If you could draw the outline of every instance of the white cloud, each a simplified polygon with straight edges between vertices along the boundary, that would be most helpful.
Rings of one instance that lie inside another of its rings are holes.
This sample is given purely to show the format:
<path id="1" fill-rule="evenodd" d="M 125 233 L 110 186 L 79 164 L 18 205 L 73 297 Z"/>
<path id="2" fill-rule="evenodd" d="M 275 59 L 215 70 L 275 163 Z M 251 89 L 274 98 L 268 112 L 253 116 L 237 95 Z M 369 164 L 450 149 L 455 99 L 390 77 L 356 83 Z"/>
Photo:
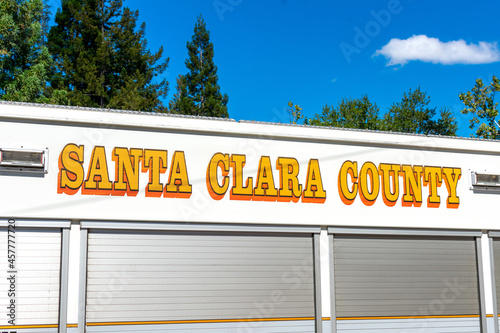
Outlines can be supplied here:
<path id="1" fill-rule="evenodd" d="M 455 41 L 443 42 L 436 38 L 431 38 L 424 35 L 415 35 L 405 40 L 394 38 L 374 54 L 374 56 L 384 55 L 388 60 L 387 66 L 396 65 L 404 65 L 410 61 L 418 60 L 416 61 L 428 62 L 447 65 L 458 64 L 482 64 L 500 61 L 500 52 L 498 48 L 497 43 L 479 42 L 479 44 L 467 44 L 463 39 Z"/>

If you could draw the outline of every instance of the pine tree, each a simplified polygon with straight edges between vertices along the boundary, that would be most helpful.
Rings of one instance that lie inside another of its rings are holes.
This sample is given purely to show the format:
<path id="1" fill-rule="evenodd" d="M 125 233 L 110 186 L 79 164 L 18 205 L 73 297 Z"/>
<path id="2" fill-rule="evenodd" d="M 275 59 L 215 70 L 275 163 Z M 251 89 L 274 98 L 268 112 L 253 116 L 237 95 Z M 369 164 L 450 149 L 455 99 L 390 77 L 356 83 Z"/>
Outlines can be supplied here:
<path id="1" fill-rule="evenodd" d="M 51 101 L 44 95 L 47 85 L 48 72 L 53 63 L 48 50 L 44 43 L 44 24 L 47 18 L 46 7 L 43 0 L 0 0 L 0 99 L 27 102 L 40 102 L 45 103 Z"/>
<path id="2" fill-rule="evenodd" d="M 49 46 L 57 65 L 56 69 L 51 76 L 51 87 L 67 91 L 69 104 L 81 106 L 148 111 L 165 111 L 162 100 L 168 93 L 168 82 L 164 80 L 155 83 L 154 78 L 164 72 L 168 65 L 169 58 L 161 62 L 163 48 L 152 54 L 147 48 L 144 23 L 137 29 L 138 12 L 122 6 L 122 0 L 63 0 L 61 8 L 57 11 L 55 19 L 56 25 L 51 28 L 49 34 Z"/>
<path id="3" fill-rule="evenodd" d="M 185 76 L 179 75 L 177 79 L 176 92 L 173 99 L 169 104 L 169 111 L 177 114 L 198 115 L 194 112 L 198 109 L 197 108 L 192 98 L 187 98 L 188 94 Z"/>
<path id="4" fill-rule="evenodd" d="M 188 58 L 184 63 L 189 71 L 186 75 L 180 75 L 177 81 L 177 92 L 170 104 L 170 112 L 190 115 L 216 117 L 228 117 L 228 113 L 227 108 L 228 98 L 227 94 L 221 94 L 218 82 L 217 68 L 213 61 L 214 54 L 213 45 L 209 40 L 210 34 L 206 27 L 203 17 L 200 15 L 197 20 L 191 42 L 187 42 Z"/>

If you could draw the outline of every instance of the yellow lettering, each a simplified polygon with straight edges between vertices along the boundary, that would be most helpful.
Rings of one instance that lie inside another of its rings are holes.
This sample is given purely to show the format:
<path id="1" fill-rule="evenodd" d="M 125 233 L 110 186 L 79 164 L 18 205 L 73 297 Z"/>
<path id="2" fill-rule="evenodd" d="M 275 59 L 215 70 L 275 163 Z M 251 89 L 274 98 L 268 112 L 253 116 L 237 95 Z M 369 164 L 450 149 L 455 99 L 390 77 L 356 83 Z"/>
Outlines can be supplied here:
<path id="1" fill-rule="evenodd" d="M 84 187 L 82 190 L 82 194 L 100 194 L 105 195 L 109 194 L 112 188 L 112 184 L 109 178 L 106 156 L 105 152 L 105 148 L 101 146 L 96 146 L 93 150 L 90 163 L 90 167 L 87 174 L 87 178 L 84 183 Z"/>
<path id="2" fill-rule="evenodd" d="M 447 206 L 449 208 L 458 208 L 460 203 L 459 198 L 457 195 L 457 187 L 458 181 L 461 177 L 461 168 L 452 168 L 442 167 L 442 173 L 444 176 L 444 180 L 448 191 Z"/>
<path id="3" fill-rule="evenodd" d="M 423 167 L 419 166 L 403 165 L 402 168 L 402 175 L 401 175 L 404 179 L 404 194 L 402 200 L 402 206 L 411 206 L 420 207 L 422 203 L 422 175 Z"/>
<path id="4" fill-rule="evenodd" d="M 277 169 L 279 170 L 280 178 L 280 186 L 279 193 L 280 201 L 291 201 L 296 202 L 300 199 L 302 192 L 302 185 L 298 182 L 299 165 L 298 161 L 293 158 L 287 158 L 279 157 L 277 160 Z"/>
<path id="5" fill-rule="evenodd" d="M 428 186 L 429 190 L 429 194 L 427 202 L 428 202 L 427 206 L 436 208 L 440 206 L 440 197 L 437 193 L 437 187 L 440 187 L 442 182 L 442 169 L 439 167 L 432 167 L 424 166 L 424 186 Z"/>
<path id="6" fill-rule="evenodd" d="M 65 193 L 71 195 L 75 194 L 79 190 L 83 183 L 84 179 L 84 170 L 83 166 L 84 156 L 84 145 L 78 146 L 74 144 L 67 144 L 63 149 L 60 155 L 59 162 L 58 188 L 57 193 Z"/>
<path id="7" fill-rule="evenodd" d="M 230 193 L 230 198 L 233 200 L 251 200 L 253 195 L 253 180 L 251 177 L 247 178 L 245 185 L 243 185 L 243 169 L 246 163 L 246 156 L 233 154 L 231 157 L 230 163 L 233 170 L 233 186 Z"/>
<path id="8" fill-rule="evenodd" d="M 354 201 L 357 195 L 358 191 L 358 183 L 357 185 L 358 177 L 357 162 L 345 161 L 342 166 L 339 173 L 338 182 L 338 187 L 341 200 L 347 205 L 351 205 Z M 350 183 L 352 184 L 349 189 L 349 185 L 348 174 L 351 180 Z"/>
<path id="9" fill-rule="evenodd" d="M 382 187 L 382 194 L 383 200 L 386 205 L 391 207 L 395 205 L 399 197 L 399 173 L 401 170 L 401 166 L 394 164 L 379 164 L 379 173 L 381 177 Z"/>
<path id="10" fill-rule="evenodd" d="M 270 159 L 268 156 L 262 156 L 259 163 L 258 175 L 257 176 L 256 185 L 254 189 L 254 200 L 268 200 L 272 201 L 276 200 L 278 193 L 277 189 L 275 188 L 274 181 Z"/>
<path id="11" fill-rule="evenodd" d="M 319 163 L 318 159 L 310 159 L 308 166 L 306 182 L 304 191 L 302 195 L 302 202 L 324 203 L 326 199 L 326 192 L 323 187 Z"/>
<path id="12" fill-rule="evenodd" d="M 184 152 L 182 151 L 176 151 L 173 155 L 169 178 L 169 182 L 165 185 L 165 197 L 189 198 L 192 193 L 192 186 L 189 182 Z"/>
<path id="13" fill-rule="evenodd" d="M 358 181 L 359 185 L 359 190 L 360 198 L 365 205 L 370 206 L 374 204 L 378 196 L 379 191 L 380 187 L 380 182 L 378 174 L 378 170 L 376 166 L 371 162 L 365 162 L 361 168 Z M 368 178 L 370 181 L 370 185 L 368 185 Z"/>
<path id="14" fill-rule="evenodd" d="M 139 166 L 143 153 L 142 149 L 137 149 L 131 148 L 130 151 L 125 148 L 120 148 L 118 147 L 113 149 L 113 159 L 115 163 L 115 176 L 114 189 L 116 194 L 120 194 L 122 195 L 126 193 L 133 196 L 137 195 L 139 188 Z"/>
<path id="15" fill-rule="evenodd" d="M 144 149 L 144 159 L 143 161 L 142 172 L 146 172 L 149 171 L 149 181 L 146 187 L 146 197 L 160 197 L 163 192 L 163 185 L 160 181 L 160 174 L 165 173 L 167 167 L 168 151 L 164 150 L 156 150 Z"/>
<path id="16" fill-rule="evenodd" d="M 228 175 L 229 171 L 229 154 L 216 153 L 212 158 L 208 165 L 207 172 L 206 183 L 207 181 L 207 188 L 211 197 L 216 200 L 219 200 L 223 198 L 229 186 L 229 179 Z M 219 184 L 218 179 L 218 169 L 220 169 L 222 174 L 222 185 Z"/>

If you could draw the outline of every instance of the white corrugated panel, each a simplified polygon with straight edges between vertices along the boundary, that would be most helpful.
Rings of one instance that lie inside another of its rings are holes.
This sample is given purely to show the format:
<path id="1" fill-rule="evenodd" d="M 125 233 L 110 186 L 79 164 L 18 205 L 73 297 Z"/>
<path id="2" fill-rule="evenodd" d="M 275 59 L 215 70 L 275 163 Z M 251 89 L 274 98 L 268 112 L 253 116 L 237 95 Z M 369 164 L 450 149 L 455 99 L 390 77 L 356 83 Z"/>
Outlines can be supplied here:
<path id="1" fill-rule="evenodd" d="M 8 231 L 3 227 L 0 231 L 0 267 L 2 267 L 0 275 L 0 303 L 4 309 L 10 304 L 11 299 L 15 299 L 15 325 L 57 325 L 59 313 L 59 296 L 60 274 L 61 234 L 60 230 L 15 229 L 15 233 L 11 233 L 11 245 L 16 246 L 9 248 L 15 252 L 15 262 L 8 262 Z M 9 297 L 10 283 L 8 277 L 15 275 L 15 296 Z M 0 316 L 0 326 L 9 325 L 7 316 Z M 8 267 L 13 263 L 15 267 Z"/>
<path id="2" fill-rule="evenodd" d="M 141 323 L 173 321 L 200 321 L 247 320 L 277 318 L 282 319 L 314 318 L 314 285 L 312 236 L 288 235 L 202 234 L 125 231 L 104 231 L 90 230 L 88 241 L 87 318 L 87 323 L 137 322 Z M 314 324 L 311 319 L 311 326 L 303 332 L 314 332 Z M 293 320 L 288 323 L 293 326 Z"/>
<path id="3" fill-rule="evenodd" d="M 382 329 L 412 330 L 419 325 L 425 324 L 428 332 L 440 331 L 444 326 L 448 327 L 446 332 L 479 332 L 479 300 L 477 262 L 475 240 L 471 238 L 394 237 L 390 236 L 371 237 L 366 236 L 334 236 L 335 306 L 339 332 L 358 331 L 363 327 L 364 332 L 378 332 Z M 448 324 L 457 321 L 460 317 L 468 323 L 453 327 Z M 400 320 L 386 320 L 395 317 Z"/>

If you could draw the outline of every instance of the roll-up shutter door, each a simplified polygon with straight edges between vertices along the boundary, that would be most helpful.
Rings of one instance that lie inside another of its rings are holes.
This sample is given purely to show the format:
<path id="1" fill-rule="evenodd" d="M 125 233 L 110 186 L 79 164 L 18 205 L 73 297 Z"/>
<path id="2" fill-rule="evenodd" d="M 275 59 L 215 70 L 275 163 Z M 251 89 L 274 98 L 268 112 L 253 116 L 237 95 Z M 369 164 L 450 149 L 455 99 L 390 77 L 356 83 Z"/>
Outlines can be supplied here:
<path id="1" fill-rule="evenodd" d="M 105 230 L 88 230 L 87 326 L 97 332 L 96 325 L 137 325 L 128 327 L 126 332 L 145 331 L 141 324 L 158 325 L 148 328 L 169 331 L 164 325 L 181 324 L 197 324 L 183 327 L 191 332 L 204 332 L 208 329 L 227 332 L 277 332 L 276 324 L 282 332 L 314 332 L 314 312 L 315 308 L 313 260 L 313 237 L 309 235 L 238 234 L 230 233 L 178 233 L 154 231 L 149 232 Z M 275 326 L 272 330 L 264 330 L 268 325 Z"/>
<path id="2" fill-rule="evenodd" d="M 496 294 L 497 310 L 498 311 L 500 303 L 500 237 L 499 239 L 500 234 L 496 234 L 498 235 L 493 239 L 493 250 L 494 270 L 495 268 L 494 275 L 496 287 L 495 285 Z M 498 319 L 500 323 L 500 316 Z"/>
<path id="3" fill-rule="evenodd" d="M 475 238 L 453 238 L 388 236 L 334 235 L 334 259 L 335 313 L 337 320 L 337 332 L 347 331 L 380 332 L 393 329 L 409 332 L 450 332 L 480 332 L 478 278 Z"/>
<path id="4" fill-rule="evenodd" d="M 13 326 L 7 321 L 12 319 L 5 314 L 7 308 L 14 299 L 15 307 L 15 324 L 20 332 L 24 332 L 23 327 L 27 327 L 28 332 L 37 332 L 39 328 L 42 332 L 57 331 L 59 316 L 60 267 L 61 259 L 61 229 L 45 230 L 16 228 L 14 233 L 10 232 L 10 237 L 6 228 L 1 228 L 0 233 L 0 256 L 3 269 L 0 278 L 0 302 L 5 313 L 0 317 L 0 326 Z M 14 295 L 8 291 L 12 289 L 10 284 L 11 280 L 15 282 Z M 8 262 L 8 254 L 15 254 L 15 261 Z M 8 249 L 15 252 L 9 253 Z M 10 238 L 10 249 L 8 246 Z"/>

